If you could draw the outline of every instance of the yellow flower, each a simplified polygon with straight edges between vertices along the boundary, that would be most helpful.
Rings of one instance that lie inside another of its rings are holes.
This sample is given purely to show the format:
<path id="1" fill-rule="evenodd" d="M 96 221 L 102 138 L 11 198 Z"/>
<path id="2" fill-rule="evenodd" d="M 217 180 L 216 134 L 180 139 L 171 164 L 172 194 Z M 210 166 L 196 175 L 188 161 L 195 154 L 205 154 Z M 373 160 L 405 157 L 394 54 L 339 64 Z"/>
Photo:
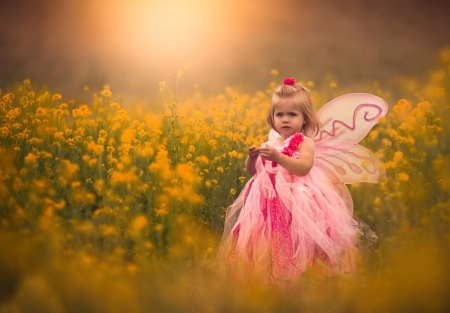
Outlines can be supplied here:
<path id="1" fill-rule="evenodd" d="M 62 96 L 59 94 L 54 94 L 52 97 L 52 101 L 57 101 L 62 99 Z"/>
<path id="2" fill-rule="evenodd" d="M 146 217 L 141 215 L 134 219 L 134 220 L 132 224 L 132 229 L 137 232 L 141 230 L 143 228 L 148 225 L 148 222 Z"/>
<path id="3" fill-rule="evenodd" d="M 208 142 L 209 145 L 214 146 L 217 144 L 217 141 L 213 139 L 210 139 Z"/>
<path id="4" fill-rule="evenodd" d="M 60 201 L 53 204 L 54 208 L 58 210 L 62 210 L 65 206 L 66 203 L 65 202 L 62 198 Z"/>
<path id="5" fill-rule="evenodd" d="M 97 159 L 93 158 L 95 159 L 90 159 L 88 162 L 89 167 L 94 167 L 97 163 Z"/>
<path id="6" fill-rule="evenodd" d="M 329 87 L 330 85 L 330 88 L 336 88 L 337 86 L 337 84 L 335 82 L 331 82 L 333 83 L 330 83 Z"/>
<path id="7" fill-rule="evenodd" d="M 400 151 L 396 151 L 394 155 L 393 161 L 397 163 L 399 161 L 403 158 L 403 153 Z"/>
<path id="8" fill-rule="evenodd" d="M 239 179 L 241 183 L 244 183 L 245 179 L 245 177 L 244 176 L 240 176 Z"/>
<path id="9" fill-rule="evenodd" d="M 223 173 L 224 171 L 225 170 L 221 167 L 219 167 L 218 166 L 217 171 Z"/>
<path id="10" fill-rule="evenodd" d="M 101 92 L 101 96 L 102 95 L 108 98 L 112 96 L 112 94 L 110 90 L 109 89 L 105 89 Z"/>
<path id="11" fill-rule="evenodd" d="M 76 188 L 81 186 L 81 182 L 77 181 L 73 181 L 75 182 L 72 182 L 71 186 L 72 188 Z"/>
<path id="12" fill-rule="evenodd" d="M 83 117 L 87 117 L 87 116 L 92 114 L 92 112 L 87 105 L 81 105 L 79 108 L 72 110 L 72 113 L 73 117 L 77 117 L 79 116 Z"/>
<path id="13" fill-rule="evenodd" d="M 116 234 L 117 232 L 116 228 L 114 226 L 110 225 L 101 225 L 100 228 L 103 237 L 104 236 L 112 236 Z"/>
<path id="14" fill-rule="evenodd" d="M 159 223 L 154 226 L 154 231 L 158 232 L 162 232 L 164 228 L 165 227 L 161 224 Z"/>
<path id="15" fill-rule="evenodd" d="M 167 208 L 165 207 L 164 207 L 160 209 L 155 209 L 156 216 L 164 216 L 168 214 Z"/>
<path id="16" fill-rule="evenodd" d="M 391 146 L 392 145 L 391 141 L 387 140 L 389 139 L 383 138 L 382 141 L 383 145 L 387 146 Z"/>
<path id="17" fill-rule="evenodd" d="M 24 159 L 25 164 L 27 164 L 31 166 L 36 166 L 37 164 L 38 156 L 30 152 Z"/>
<path id="18" fill-rule="evenodd" d="M 57 140 L 62 139 L 63 137 L 63 132 L 55 132 L 54 135 L 54 139 Z"/>
<path id="19" fill-rule="evenodd" d="M 0 136 L 5 137 L 9 136 L 11 133 L 11 132 L 8 127 L 5 126 L 1 128 L 0 131 Z"/>
<path id="20" fill-rule="evenodd" d="M 278 70 L 274 69 L 273 68 L 270 72 L 270 74 L 275 76 L 279 75 L 279 74 Z"/>
<path id="21" fill-rule="evenodd" d="M 398 179 L 401 181 L 408 181 L 409 179 L 409 175 L 403 172 L 402 172 L 398 174 Z"/>
<path id="22" fill-rule="evenodd" d="M 236 193 L 236 191 L 233 187 L 230 191 L 230 194 L 235 195 Z"/>

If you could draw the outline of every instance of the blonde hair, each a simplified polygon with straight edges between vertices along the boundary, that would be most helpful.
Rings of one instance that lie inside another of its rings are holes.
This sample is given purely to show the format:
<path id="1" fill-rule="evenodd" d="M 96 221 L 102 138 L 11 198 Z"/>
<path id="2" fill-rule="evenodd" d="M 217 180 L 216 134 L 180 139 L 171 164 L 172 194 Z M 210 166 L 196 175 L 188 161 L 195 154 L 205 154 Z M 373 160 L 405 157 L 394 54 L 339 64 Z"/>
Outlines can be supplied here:
<path id="1" fill-rule="evenodd" d="M 305 123 L 302 129 L 304 134 L 309 137 L 314 137 L 319 131 L 321 126 L 319 121 L 314 110 L 312 102 L 309 91 L 304 87 L 297 84 L 291 85 L 286 84 L 282 83 L 275 91 L 272 97 L 271 105 L 267 121 L 271 128 L 277 131 L 274 125 L 274 116 L 273 118 L 275 107 L 283 101 L 289 99 L 293 102 L 291 103 L 302 112 L 304 117 Z"/>

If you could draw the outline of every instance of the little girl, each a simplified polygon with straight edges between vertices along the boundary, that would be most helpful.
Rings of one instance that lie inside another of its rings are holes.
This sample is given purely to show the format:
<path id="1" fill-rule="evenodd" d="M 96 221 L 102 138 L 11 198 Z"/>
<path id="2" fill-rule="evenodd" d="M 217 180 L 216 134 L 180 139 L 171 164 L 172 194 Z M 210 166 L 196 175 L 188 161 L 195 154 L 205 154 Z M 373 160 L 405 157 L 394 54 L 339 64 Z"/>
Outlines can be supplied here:
<path id="1" fill-rule="evenodd" d="M 263 144 L 260 148 L 250 147 L 245 165 L 247 172 L 253 176 L 234 203 L 227 210 L 224 232 L 218 254 L 219 260 L 231 270 L 241 270 L 247 274 L 255 274 L 267 279 L 273 284 L 296 277 L 315 263 L 322 262 L 333 272 L 353 273 L 355 269 L 356 246 L 358 234 L 362 234 L 359 223 L 354 220 L 351 198 L 344 184 L 347 178 L 341 178 L 348 174 L 351 181 L 377 181 L 381 177 L 377 167 L 378 159 L 366 149 L 354 143 L 363 138 L 381 115 L 386 114 L 385 102 L 374 96 L 362 94 L 348 95 L 345 102 L 353 116 L 353 125 L 347 125 L 345 120 L 328 119 L 322 124 L 314 111 L 309 92 L 289 77 L 275 90 L 267 120 L 272 129 L 271 134 L 275 138 Z M 365 107 L 364 118 L 358 120 L 358 114 Z M 368 104 L 365 98 L 376 99 L 375 104 Z M 340 139 L 346 133 L 349 138 Z M 340 99 L 341 110 L 345 109 Z M 355 133 L 356 129 L 364 130 Z M 332 129 L 326 130 L 330 124 Z"/>

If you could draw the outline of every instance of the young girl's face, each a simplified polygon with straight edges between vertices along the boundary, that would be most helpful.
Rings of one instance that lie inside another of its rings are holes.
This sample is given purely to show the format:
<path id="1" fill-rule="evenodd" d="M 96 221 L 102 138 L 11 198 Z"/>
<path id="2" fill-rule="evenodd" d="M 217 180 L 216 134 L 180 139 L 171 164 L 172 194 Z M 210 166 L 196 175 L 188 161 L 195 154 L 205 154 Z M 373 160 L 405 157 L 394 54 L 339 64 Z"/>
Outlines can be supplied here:
<path id="1" fill-rule="evenodd" d="M 305 122 L 304 116 L 300 109 L 295 106 L 292 102 L 288 100 L 289 101 L 280 101 L 276 106 L 274 110 L 274 114 L 273 119 L 276 130 L 280 134 L 283 139 L 286 139 L 292 135 L 301 131 Z"/>

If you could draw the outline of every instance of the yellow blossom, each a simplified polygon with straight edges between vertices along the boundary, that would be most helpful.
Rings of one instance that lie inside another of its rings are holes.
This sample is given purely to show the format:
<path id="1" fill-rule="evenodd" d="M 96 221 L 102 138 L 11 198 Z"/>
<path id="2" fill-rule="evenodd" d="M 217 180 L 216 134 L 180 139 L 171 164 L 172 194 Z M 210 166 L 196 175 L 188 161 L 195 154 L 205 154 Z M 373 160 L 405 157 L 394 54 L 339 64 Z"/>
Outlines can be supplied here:
<path id="1" fill-rule="evenodd" d="M 112 94 L 110 90 L 109 89 L 105 89 L 101 92 L 101 96 L 102 95 L 108 98 L 112 96 Z"/>
<path id="2" fill-rule="evenodd" d="M 162 232 L 164 230 L 164 226 L 161 224 L 159 223 L 155 225 L 153 229 L 154 229 L 154 231 L 158 232 Z"/>
<path id="3" fill-rule="evenodd" d="M 132 229 L 137 232 L 141 231 L 144 227 L 148 225 L 147 217 L 140 215 L 133 220 L 132 225 Z"/>
<path id="4" fill-rule="evenodd" d="M 383 145 L 387 146 L 391 146 L 392 145 L 391 141 L 390 141 L 385 138 L 383 138 L 382 141 Z"/>
<path id="5" fill-rule="evenodd" d="M 54 94 L 52 97 L 52 101 L 55 101 L 63 99 L 61 98 L 63 97 L 59 94 Z"/>
<path id="6" fill-rule="evenodd" d="M 398 162 L 403 158 L 403 153 L 400 151 L 396 151 L 394 155 L 393 161 L 397 163 Z"/>
<path id="7" fill-rule="evenodd" d="M 313 81 L 309 80 L 308 82 L 307 80 L 306 86 L 309 87 L 314 87 L 315 85 L 315 83 Z"/>
<path id="8" fill-rule="evenodd" d="M 30 166 L 37 166 L 37 164 L 38 156 L 31 152 L 24 158 L 25 165 L 26 164 Z"/>
<path id="9" fill-rule="evenodd" d="M 398 174 L 398 179 L 401 181 L 408 181 L 409 179 L 409 175 L 403 172 L 402 172 Z"/>
<path id="10" fill-rule="evenodd" d="M 165 207 L 159 209 L 155 209 L 155 212 L 156 216 L 164 216 L 168 214 L 167 208 Z"/>

